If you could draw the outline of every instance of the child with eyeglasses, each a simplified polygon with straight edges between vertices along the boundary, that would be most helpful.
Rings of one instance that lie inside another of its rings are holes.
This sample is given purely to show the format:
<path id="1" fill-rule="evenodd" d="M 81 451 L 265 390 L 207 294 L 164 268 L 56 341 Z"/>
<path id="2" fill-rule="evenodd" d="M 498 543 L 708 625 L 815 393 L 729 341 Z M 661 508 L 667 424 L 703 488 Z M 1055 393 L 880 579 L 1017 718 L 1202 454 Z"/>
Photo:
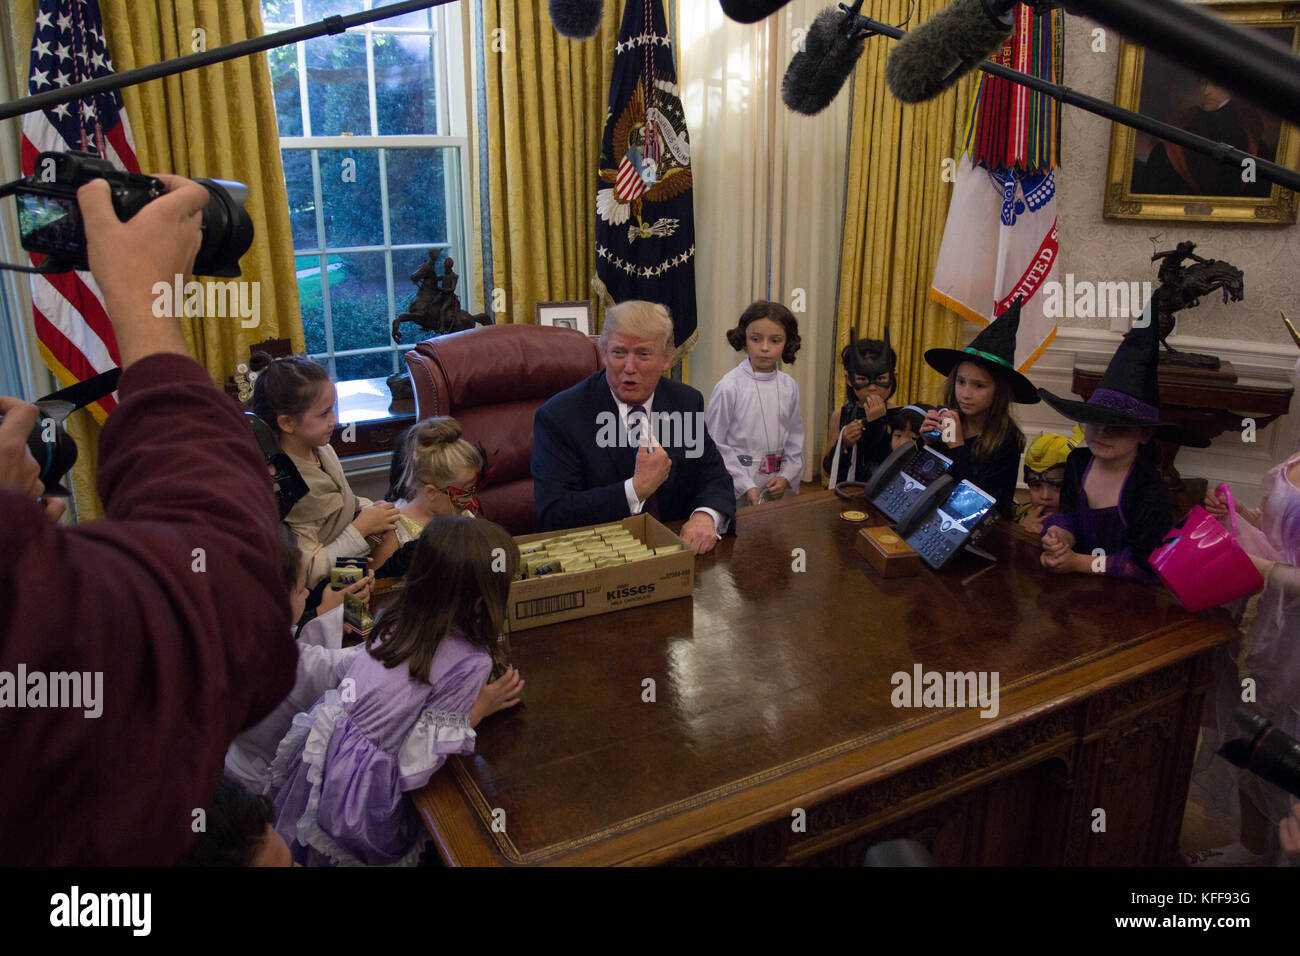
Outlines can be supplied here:
<path id="1" fill-rule="evenodd" d="M 432 518 L 441 515 L 459 515 L 478 516 L 480 509 L 477 493 L 481 484 L 485 463 L 481 451 L 462 437 L 461 425 L 452 417 L 433 417 L 420 422 L 409 430 L 402 444 L 405 460 L 401 483 L 401 496 L 406 502 L 398 511 L 397 527 L 382 537 L 371 553 L 377 578 L 405 576 L 412 545 Z"/>
<path id="2" fill-rule="evenodd" d="M 1059 510 L 1061 490 L 1065 480 L 1065 463 L 1071 451 L 1083 442 L 1083 432 L 1077 425 L 1071 437 L 1045 432 L 1033 442 L 1026 453 L 1023 472 L 1025 482 L 1029 490 L 1030 500 L 1017 506 L 1016 521 L 1028 532 L 1041 535 L 1043 530 L 1043 520 Z"/>
<path id="3" fill-rule="evenodd" d="M 857 339 L 857 362 L 853 363 L 852 345 L 846 346 L 840 354 L 849 401 L 831 415 L 822 466 L 832 489 L 842 482 L 865 482 L 874 470 L 892 451 L 889 425 L 886 416 L 889 398 L 893 395 L 897 383 L 895 371 L 896 355 L 886 340 Z M 868 374 L 854 374 L 854 363 Z"/>

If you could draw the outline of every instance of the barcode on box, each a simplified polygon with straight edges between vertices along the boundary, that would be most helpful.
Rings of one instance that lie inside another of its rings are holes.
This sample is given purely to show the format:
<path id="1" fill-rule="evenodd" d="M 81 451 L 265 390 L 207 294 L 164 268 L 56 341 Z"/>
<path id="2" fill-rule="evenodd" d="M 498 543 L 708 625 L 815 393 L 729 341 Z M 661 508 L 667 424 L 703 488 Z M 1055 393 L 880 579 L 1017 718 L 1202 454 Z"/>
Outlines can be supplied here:
<path id="1" fill-rule="evenodd" d="M 534 599 L 516 602 L 515 620 L 522 620 L 536 616 L 547 615 L 584 607 L 584 592 L 581 590 Z"/>

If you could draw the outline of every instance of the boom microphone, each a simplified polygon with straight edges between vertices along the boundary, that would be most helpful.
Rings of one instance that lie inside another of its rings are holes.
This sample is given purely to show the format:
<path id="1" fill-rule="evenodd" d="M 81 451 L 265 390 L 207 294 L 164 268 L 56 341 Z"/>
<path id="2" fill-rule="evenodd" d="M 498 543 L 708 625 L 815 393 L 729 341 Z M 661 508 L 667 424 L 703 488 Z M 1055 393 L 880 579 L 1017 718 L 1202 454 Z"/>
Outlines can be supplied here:
<path id="1" fill-rule="evenodd" d="M 886 81 L 895 98 L 905 103 L 914 104 L 935 98 L 984 61 L 998 49 L 1011 33 L 1014 22 L 1013 11 L 1017 0 L 954 0 L 950 5 L 904 36 L 889 54 L 885 72 Z"/>
<path id="2" fill-rule="evenodd" d="M 549 0 L 549 10 L 554 29 L 564 37 L 575 40 L 584 40 L 593 36 L 598 32 L 604 11 L 603 0 Z"/>
<path id="3" fill-rule="evenodd" d="M 782 84 L 782 97 L 786 106 L 795 112 L 811 116 L 823 111 L 838 94 L 853 71 L 864 50 L 868 33 L 859 26 L 858 21 L 863 20 L 856 12 L 861 6 L 861 0 L 850 10 L 827 9 L 822 11 L 808 28 L 802 47 L 792 58 Z"/>
<path id="4" fill-rule="evenodd" d="M 734 21 L 747 24 L 758 22 L 786 5 L 790 0 L 720 0 L 720 4 L 725 14 Z"/>

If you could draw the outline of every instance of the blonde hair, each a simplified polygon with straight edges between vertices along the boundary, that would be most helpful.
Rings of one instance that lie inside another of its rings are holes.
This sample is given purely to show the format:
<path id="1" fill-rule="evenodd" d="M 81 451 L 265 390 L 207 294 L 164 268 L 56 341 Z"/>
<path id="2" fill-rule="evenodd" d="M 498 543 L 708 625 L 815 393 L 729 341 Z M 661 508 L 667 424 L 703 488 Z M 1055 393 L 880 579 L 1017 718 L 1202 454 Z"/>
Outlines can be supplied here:
<path id="1" fill-rule="evenodd" d="M 664 354 L 671 354 L 675 349 L 673 324 L 669 310 L 663 305 L 640 300 L 629 300 L 613 306 L 606 313 L 599 340 L 602 353 L 608 349 L 610 337 L 615 334 L 625 334 L 640 339 L 662 339 Z"/>
<path id="2" fill-rule="evenodd" d="M 404 442 L 406 464 L 402 479 L 404 496 L 413 499 L 422 487 L 429 484 L 444 487 L 456 481 L 467 470 L 478 473 L 483 466 L 483 459 L 478 449 L 461 437 L 462 429 L 457 421 L 450 417 L 433 417 L 420 422 L 411 428 Z"/>

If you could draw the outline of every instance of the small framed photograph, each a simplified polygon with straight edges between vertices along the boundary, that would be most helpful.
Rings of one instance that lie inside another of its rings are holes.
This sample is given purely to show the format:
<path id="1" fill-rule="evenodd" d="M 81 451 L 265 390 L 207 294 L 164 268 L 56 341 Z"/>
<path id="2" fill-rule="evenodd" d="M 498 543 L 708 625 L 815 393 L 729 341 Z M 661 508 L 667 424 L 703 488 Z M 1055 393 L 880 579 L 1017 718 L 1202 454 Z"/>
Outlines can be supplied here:
<path id="1" fill-rule="evenodd" d="M 556 302 L 536 303 L 535 308 L 535 320 L 537 325 L 541 325 L 574 329 L 586 335 L 591 335 L 591 318 L 592 304 L 589 300 L 577 302 Z"/>

